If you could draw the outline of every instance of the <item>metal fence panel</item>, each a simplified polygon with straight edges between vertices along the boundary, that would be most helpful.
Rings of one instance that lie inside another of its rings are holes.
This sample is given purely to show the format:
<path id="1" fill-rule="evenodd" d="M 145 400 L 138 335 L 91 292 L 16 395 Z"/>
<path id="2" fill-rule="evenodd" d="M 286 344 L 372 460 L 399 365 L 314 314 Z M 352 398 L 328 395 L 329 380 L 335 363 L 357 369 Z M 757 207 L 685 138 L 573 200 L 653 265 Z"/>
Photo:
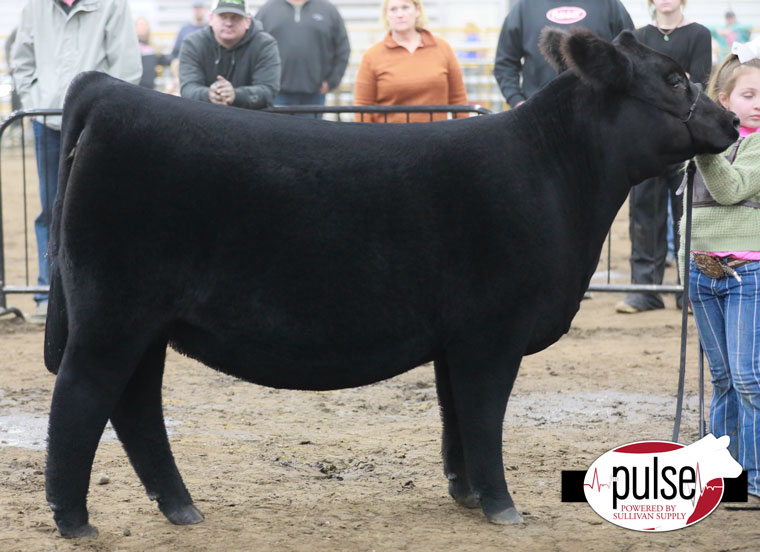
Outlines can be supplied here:
<path id="1" fill-rule="evenodd" d="M 61 115 L 61 110 L 20 110 L 13 113 L 0 124 L 0 154 L 8 139 L 8 130 L 15 126 L 20 128 L 22 173 L 21 177 L 23 181 L 20 187 L 24 196 L 23 232 L 24 236 L 23 283 L 9 281 L 6 277 L 6 265 L 4 228 L 6 221 L 3 215 L 3 204 L 2 155 L 0 155 L 0 316 L 7 314 L 23 316 L 18 308 L 7 306 L 7 296 L 14 294 L 30 294 L 47 292 L 49 287 L 35 285 L 30 282 L 32 265 L 29 253 L 30 249 L 28 205 L 26 199 L 28 191 L 28 175 L 25 143 L 28 137 L 24 129 L 24 121 L 33 117 L 44 118 Z M 356 114 L 361 118 L 368 115 L 382 114 L 385 119 L 391 114 L 406 114 L 408 122 L 412 115 L 421 114 L 428 115 L 431 122 L 436 114 L 445 114 L 447 118 L 455 118 L 459 116 L 484 116 L 491 113 L 487 108 L 472 105 L 444 106 L 278 106 L 269 108 L 265 111 L 287 115 L 304 116 L 336 121 L 353 121 Z M 683 292 L 683 285 L 655 285 L 613 284 L 610 280 L 611 268 L 611 236 L 608 236 L 607 261 L 607 284 L 590 284 L 589 291 L 607 292 L 651 292 L 676 294 Z"/>
<path id="2" fill-rule="evenodd" d="M 33 144 L 32 133 L 28 132 L 24 123 L 34 117 L 45 123 L 49 117 L 59 117 L 62 110 L 38 110 L 16 111 L 0 123 L 0 315 L 13 314 L 19 317 L 23 317 L 20 309 L 7 306 L 7 295 L 15 293 L 35 293 L 47 291 L 47 286 L 42 287 L 31 284 L 33 266 L 29 250 L 36 243 L 31 235 L 31 228 L 34 215 L 39 209 L 36 202 L 31 201 L 31 197 L 38 197 L 37 190 L 29 187 L 30 174 L 36 174 L 36 166 L 32 169 L 28 167 L 28 161 L 34 163 L 35 157 L 34 153 L 27 155 L 28 145 Z M 14 188 L 18 188 L 21 195 L 21 207 L 18 212 L 4 212 L 3 193 L 9 191 L 4 187 L 3 178 L 6 159 L 12 152 L 17 153 L 21 164 L 21 171 L 16 175 L 19 182 L 11 182 Z M 11 219 L 20 227 L 20 244 L 14 248 L 13 254 L 19 256 L 13 258 L 14 268 L 13 285 L 9 284 L 8 268 L 8 259 L 6 247 L 9 239 L 15 240 L 18 236 L 15 234 L 9 238 L 6 233 L 7 224 Z M 18 249 L 23 249 L 22 254 L 18 253 Z"/>

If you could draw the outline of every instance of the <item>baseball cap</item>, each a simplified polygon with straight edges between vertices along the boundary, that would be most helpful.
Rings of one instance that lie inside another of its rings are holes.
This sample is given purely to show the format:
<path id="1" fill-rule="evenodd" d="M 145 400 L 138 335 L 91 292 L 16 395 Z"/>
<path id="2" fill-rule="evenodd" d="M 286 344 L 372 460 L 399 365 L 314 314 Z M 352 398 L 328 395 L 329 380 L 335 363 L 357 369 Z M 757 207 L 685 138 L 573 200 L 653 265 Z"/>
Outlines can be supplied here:
<path id="1" fill-rule="evenodd" d="M 240 15 L 244 17 L 248 17 L 248 13 L 245 0 L 214 0 L 211 11 L 215 14 L 230 13 Z"/>

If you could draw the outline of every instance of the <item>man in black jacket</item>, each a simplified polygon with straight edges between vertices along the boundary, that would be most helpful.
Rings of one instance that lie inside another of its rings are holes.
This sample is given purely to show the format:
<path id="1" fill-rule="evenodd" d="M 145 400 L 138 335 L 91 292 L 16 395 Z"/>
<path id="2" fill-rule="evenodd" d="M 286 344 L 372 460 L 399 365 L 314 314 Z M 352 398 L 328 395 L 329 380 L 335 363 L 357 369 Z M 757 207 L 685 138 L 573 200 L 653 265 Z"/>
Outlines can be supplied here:
<path id="1" fill-rule="evenodd" d="M 190 35 L 183 41 L 180 52 L 180 93 L 184 97 L 221 105 L 229 105 L 251 109 L 259 109 L 271 106 L 280 86 L 280 58 L 276 42 L 272 36 L 264 32 L 260 22 L 251 20 L 246 8 L 246 0 L 216 0 L 211 13 L 209 27 Z"/>
<path id="2" fill-rule="evenodd" d="M 518 106 L 557 75 L 538 49 L 539 34 L 546 25 L 566 30 L 572 27 L 583 27 L 610 41 L 625 29 L 633 30 L 634 26 L 630 16 L 620 0 L 519 0 L 509 11 L 500 34 L 493 73 L 508 104 L 513 108 Z"/>

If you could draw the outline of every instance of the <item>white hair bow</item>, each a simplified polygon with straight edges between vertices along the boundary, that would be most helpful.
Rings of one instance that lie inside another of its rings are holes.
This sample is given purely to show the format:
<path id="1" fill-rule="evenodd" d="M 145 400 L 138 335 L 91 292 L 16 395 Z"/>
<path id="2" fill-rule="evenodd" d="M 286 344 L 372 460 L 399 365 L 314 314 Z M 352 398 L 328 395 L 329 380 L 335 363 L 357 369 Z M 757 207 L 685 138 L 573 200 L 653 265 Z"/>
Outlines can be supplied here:
<path id="1" fill-rule="evenodd" d="M 736 55 L 741 63 L 744 63 L 753 59 L 760 59 L 760 39 L 756 39 L 752 41 L 745 43 L 734 42 L 732 46 L 732 53 Z"/>

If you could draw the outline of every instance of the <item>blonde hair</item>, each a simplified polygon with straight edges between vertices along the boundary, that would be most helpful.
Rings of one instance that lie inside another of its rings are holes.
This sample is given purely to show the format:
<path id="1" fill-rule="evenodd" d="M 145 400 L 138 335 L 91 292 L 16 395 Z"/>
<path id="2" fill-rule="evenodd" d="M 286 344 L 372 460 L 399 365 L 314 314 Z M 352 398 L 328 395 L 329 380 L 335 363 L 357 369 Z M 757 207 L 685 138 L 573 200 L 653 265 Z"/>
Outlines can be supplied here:
<path id="1" fill-rule="evenodd" d="M 656 14 L 656 9 L 654 5 L 653 0 L 648 0 L 648 5 L 650 13 L 653 18 Z M 686 7 L 687 0 L 680 0 L 680 5 L 682 9 Z"/>
<path id="2" fill-rule="evenodd" d="M 760 69 L 760 59 L 755 58 L 742 63 L 739 60 L 738 56 L 730 53 L 713 73 L 708 86 L 708 94 L 712 100 L 719 104 L 719 96 L 722 94 L 728 97 L 732 92 L 740 75 L 745 72 L 745 69 L 751 68 Z"/>
<path id="3" fill-rule="evenodd" d="M 419 13 L 415 23 L 415 29 L 418 31 L 422 30 L 427 24 L 427 19 L 425 15 L 421 0 L 404 0 L 414 5 L 418 9 Z M 386 16 L 389 0 L 383 0 L 381 11 L 381 21 L 387 31 L 390 27 Z"/>

